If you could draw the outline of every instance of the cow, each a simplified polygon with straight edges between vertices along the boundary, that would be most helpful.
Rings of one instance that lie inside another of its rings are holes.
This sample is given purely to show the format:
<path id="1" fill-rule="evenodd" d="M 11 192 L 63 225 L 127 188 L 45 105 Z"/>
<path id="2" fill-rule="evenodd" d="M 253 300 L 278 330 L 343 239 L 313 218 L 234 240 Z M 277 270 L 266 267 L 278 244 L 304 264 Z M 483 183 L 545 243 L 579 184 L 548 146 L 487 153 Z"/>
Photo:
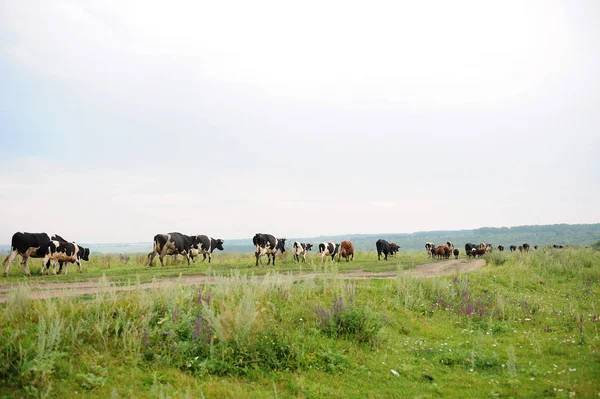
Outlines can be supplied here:
<path id="1" fill-rule="evenodd" d="M 384 255 L 384 260 L 387 261 L 388 259 L 388 255 L 393 253 L 392 252 L 392 248 L 389 242 L 385 240 L 381 239 L 378 239 L 376 243 L 376 247 L 378 255 L 378 259 L 379 261 L 382 254 Z"/>
<path id="2" fill-rule="evenodd" d="M 320 243 L 318 247 L 321 258 L 322 262 L 323 261 L 325 256 L 331 256 L 332 261 L 333 261 L 336 254 L 338 253 L 340 245 L 333 242 L 322 242 L 324 243 Z"/>
<path id="3" fill-rule="evenodd" d="M 195 257 L 202 253 L 203 257 L 203 262 L 205 261 L 208 255 L 208 263 L 212 262 L 211 261 L 212 253 L 215 249 L 224 250 L 223 246 L 224 240 L 220 239 L 215 239 L 211 237 L 204 235 L 198 235 L 194 236 L 191 236 L 192 240 L 192 245 L 190 249 L 190 255 L 191 259 L 195 262 Z"/>
<path id="4" fill-rule="evenodd" d="M 475 257 L 479 256 L 480 257 L 486 254 L 486 252 L 487 252 L 485 248 L 476 248 L 471 251 L 471 256 Z"/>
<path id="5" fill-rule="evenodd" d="M 282 254 L 285 253 L 285 238 L 278 239 L 273 236 L 269 234 L 257 233 L 253 238 L 253 243 L 255 247 L 256 266 L 258 266 L 259 260 L 261 256 L 266 254 L 268 258 L 268 262 L 267 265 L 269 265 L 271 261 L 271 256 L 273 256 L 273 266 L 275 266 L 275 259 L 278 249 Z"/>
<path id="6" fill-rule="evenodd" d="M 509 248 L 511 252 L 513 252 L 517 250 L 517 247 L 515 245 L 511 245 Z"/>
<path id="7" fill-rule="evenodd" d="M 438 255 L 438 259 L 449 259 L 453 249 L 451 249 L 448 245 L 444 244 L 439 246 L 435 250 L 437 257 Z"/>
<path id="8" fill-rule="evenodd" d="M 302 263 L 306 263 L 306 256 L 308 251 L 311 251 L 313 245 L 308 243 L 301 243 L 297 241 L 293 243 L 293 256 L 294 260 L 300 262 L 300 258 L 302 258 Z"/>
<path id="9" fill-rule="evenodd" d="M 455 259 L 458 259 L 459 257 L 459 252 L 460 252 L 458 248 L 455 248 L 453 251 L 453 253 L 455 257 Z"/>
<path id="10" fill-rule="evenodd" d="M 524 251 L 524 247 L 521 245 L 519 245 L 518 248 L 519 251 L 522 252 Z"/>
<path id="11" fill-rule="evenodd" d="M 523 243 L 525 244 L 522 244 L 523 249 L 525 252 L 529 252 L 530 246 L 528 243 Z"/>
<path id="12" fill-rule="evenodd" d="M 188 265 L 190 265 L 190 255 L 192 246 L 196 244 L 193 237 L 176 232 L 172 232 L 167 234 L 158 234 L 154 236 L 153 243 L 153 251 L 148 254 L 149 262 L 148 267 L 151 267 L 153 260 L 158 253 L 160 261 L 162 267 L 164 267 L 164 257 L 168 255 L 172 255 L 176 256 L 180 254 L 186 257 Z"/>
<path id="13" fill-rule="evenodd" d="M 472 256 L 471 255 L 472 250 L 477 248 L 477 245 L 469 242 L 465 244 L 465 251 L 468 257 Z"/>
<path id="14" fill-rule="evenodd" d="M 538 245 L 534 245 L 534 250 L 537 250 L 538 249 Z"/>
<path id="15" fill-rule="evenodd" d="M 44 258 L 48 246 L 52 240 L 64 242 L 68 242 L 63 238 L 57 234 L 37 233 L 17 232 L 12 236 L 11 243 L 11 250 L 9 254 L 5 259 L 3 263 L 4 267 L 4 277 L 8 277 L 8 272 L 17 255 L 21 255 L 22 259 L 21 264 L 26 276 L 32 276 L 27 265 L 28 258 Z"/>
<path id="16" fill-rule="evenodd" d="M 437 256 L 437 248 L 433 247 L 435 248 L 433 248 L 430 250 L 431 254 L 432 259 L 433 258 Z"/>
<path id="17" fill-rule="evenodd" d="M 498 245 L 498 247 L 497 247 L 500 252 L 503 252 L 505 248 L 504 247 L 503 245 Z"/>
<path id="18" fill-rule="evenodd" d="M 558 245 L 554 244 L 553 247 L 553 248 L 557 249 L 561 249 L 565 247 L 562 245 Z"/>
<path id="19" fill-rule="evenodd" d="M 393 243 L 390 243 L 390 250 L 391 248 L 390 256 L 394 255 L 399 251 L 400 247 L 400 246 L 395 243 L 391 242 Z"/>
<path id="20" fill-rule="evenodd" d="M 426 242 L 425 246 L 428 257 L 433 257 L 432 253 L 432 249 L 436 248 L 435 247 L 435 244 L 432 242 Z"/>
<path id="21" fill-rule="evenodd" d="M 129 262 L 130 258 L 130 256 L 126 254 L 120 254 L 119 257 L 120 260 L 126 264 Z"/>
<path id="22" fill-rule="evenodd" d="M 340 249 L 338 257 L 338 261 L 339 263 L 342 257 L 346 258 L 346 262 L 349 262 L 349 260 L 353 260 L 354 256 L 354 247 L 351 241 L 343 241 L 340 245 Z"/>
<path id="23" fill-rule="evenodd" d="M 46 250 L 40 275 L 44 274 L 45 269 L 49 275 L 51 267 L 53 274 L 56 274 L 56 264 L 60 264 L 59 274 L 62 270 L 62 265 L 65 264 L 65 275 L 68 275 L 68 267 L 69 263 L 77 263 L 79 268 L 79 272 L 82 272 L 81 260 L 89 261 L 90 249 L 82 247 L 75 243 L 63 242 L 65 241 L 51 240 Z"/>

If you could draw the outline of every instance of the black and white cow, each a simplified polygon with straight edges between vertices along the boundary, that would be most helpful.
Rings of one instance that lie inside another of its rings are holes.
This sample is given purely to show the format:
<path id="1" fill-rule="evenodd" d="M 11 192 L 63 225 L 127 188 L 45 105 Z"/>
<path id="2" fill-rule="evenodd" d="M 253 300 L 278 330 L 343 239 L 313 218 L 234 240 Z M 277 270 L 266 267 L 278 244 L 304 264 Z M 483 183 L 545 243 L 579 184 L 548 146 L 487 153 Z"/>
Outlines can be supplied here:
<path id="1" fill-rule="evenodd" d="M 503 245 L 498 245 L 498 247 L 497 247 L 500 252 L 503 252 L 505 248 L 504 247 Z"/>
<path id="2" fill-rule="evenodd" d="M 319 253 L 321 257 L 321 260 L 324 261 L 324 257 L 327 256 L 331 256 L 332 260 L 333 261 L 336 254 L 338 253 L 340 245 L 333 242 L 324 242 L 319 244 L 318 249 L 319 247 Z"/>
<path id="3" fill-rule="evenodd" d="M 75 243 L 71 243 L 62 241 L 52 240 L 47 247 L 43 262 L 43 266 L 40 272 L 40 276 L 44 274 L 45 269 L 49 275 L 51 267 L 53 274 L 56 274 L 56 264 L 60 265 L 59 274 L 62 270 L 63 263 L 65 267 L 65 275 L 68 275 L 68 265 L 71 263 L 77 263 L 79 268 L 79 272 L 82 272 L 81 260 L 89 261 L 90 249 L 82 247 Z"/>
<path id="4" fill-rule="evenodd" d="M 432 256 L 432 252 L 431 252 L 434 247 L 435 249 L 435 244 L 432 242 L 426 242 L 425 246 L 428 257 L 430 257 Z"/>
<path id="5" fill-rule="evenodd" d="M 266 254 L 268 258 L 268 262 L 267 265 L 269 265 L 271 261 L 271 254 L 273 257 L 273 265 L 275 265 L 275 256 L 278 250 L 280 250 L 282 254 L 285 252 L 285 238 L 279 239 L 275 238 L 274 236 L 269 234 L 257 233 L 253 238 L 253 243 L 255 247 L 256 266 L 258 266 L 259 260 L 261 256 Z"/>
<path id="6" fill-rule="evenodd" d="M 509 248 L 511 252 L 513 252 L 517 250 L 517 247 L 515 245 L 511 245 Z"/>
<path id="7" fill-rule="evenodd" d="M 376 245 L 378 255 L 378 259 L 379 261 L 382 254 L 384 255 L 384 260 L 388 261 L 387 260 L 389 254 L 392 254 L 392 249 L 390 243 L 387 241 L 382 239 L 378 239 L 380 240 L 377 240 Z"/>
<path id="8" fill-rule="evenodd" d="M 293 259 L 299 262 L 301 257 L 302 259 L 302 263 L 305 263 L 306 259 L 307 252 L 311 250 L 313 246 L 312 244 L 306 243 L 301 243 L 296 241 L 293 245 Z"/>
<path id="9" fill-rule="evenodd" d="M 191 248 L 196 244 L 193 237 L 176 232 L 172 232 L 167 234 L 158 234 L 154 236 L 153 243 L 153 251 L 148 254 L 149 262 L 148 267 L 152 266 L 153 259 L 158 254 L 162 266 L 164 266 L 164 257 L 168 255 L 178 255 L 180 254 L 186 257 L 189 266 L 190 263 L 190 258 Z"/>
<path id="10" fill-rule="evenodd" d="M 190 250 L 190 256 L 194 262 L 195 261 L 195 257 L 202 253 L 203 257 L 203 261 L 205 261 L 208 255 L 209 264 L 211 261 L 211 255 L 214 249 L 224 250 L 223 246 L 224 240 L 220 239 L 215 239 L 211 237 L 204 235 L 197 235 L 195 236 L 191 236 L 193 242 L 192 246 Z"/>
<path id="11" fill-rule="evenodd" d="M 8 272 L 17 255 L 22 255 L 22 260 L 21 265 L 22 265 L 24 272 L 29 277 L 31 274 L 27 264 L 28 258 L 44 258 L 46 251 L 51 240 L 66 242 L 66 240 L 56 234 L 17 232 L 12 236 L 11 245 L 11 252 L 4 261 L 4 277 L 8 277 Z"/>

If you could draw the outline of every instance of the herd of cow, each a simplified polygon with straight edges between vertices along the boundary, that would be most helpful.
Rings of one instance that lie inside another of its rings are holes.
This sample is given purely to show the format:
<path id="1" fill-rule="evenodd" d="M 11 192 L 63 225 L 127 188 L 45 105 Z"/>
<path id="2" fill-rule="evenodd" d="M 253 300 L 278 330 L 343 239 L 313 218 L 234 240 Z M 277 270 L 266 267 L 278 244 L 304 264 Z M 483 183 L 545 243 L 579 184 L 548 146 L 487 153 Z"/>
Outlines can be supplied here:
<path id="1" fill-rule="evenodd" d="M 426 242 L 425 247 L 429 257 L 435 257 L 449 259 L 452 253 L 457 260 L 460 252 L 459 249 L 455 248 L 451 242 L 446 242 L 446 243 L 436 247 L 434 243 L 430 242 Z M 468 257 L 480 257 L 493 250 L 493 245 L 484 242 L 477 244 L 469 243 L 465 244 L 465 252 Z M 519 250 L 521 252 L 529 252 L 531 246 L 527 243 L 518 246 L 512 245 L 508 248 L 512 252 Z M 502 252 L 506 248 L 502 245 L 498 245 L 497 249 Z M 553 245 L 553 248 L 558 249 L 564 248 L 564 245 Z M 537 244 L 534 249 L 538 249 Z"/>
<path id="2" fill-rule="evenodd" d="M 8 270 L 18 254 L 22 256 L 21 264 L 26 275 L 31 276 L 27 264 L 28 258 L 43 258 L 40 274 L 48 273 L 60 274 L 64 266 L 67 275 L 69 263 L 77 263 L 80 272 L 82 272 L 81 260 L 89 261 L 90 250 L 80 246 L 74 242 L 69 242 L 57 234 L 16 232 L 12 237 L 10 254 L 4 259 L 4 276 L 8 277 Z M 168 255 L 184 255 L 189 263 L 202 253 L 204 262 L 207 258 L 210 264 L 214 249 L 223 250 L 224 240 L 202 235 L 187 235 L 176 232 L 154 235 L 152 252 L 148 254 L 148 266 L 152 266 L 153 259 L 158 255 L 162 266 L 164 266 L 164 257 Z M 268 265 L 272 262 L 275 266 L 275 256 L 278 251 L 285 253 L 285 238 L 277 238 L 270 234 L 257 233 L 252 239 L 255 250 L 256 266 L 258 266 L 261 256 L 267 255 Z M 351 241 L 343 241 L 339 244 L 332 242 L 322 242 L 317 246 L 321 261 L 330 256 L 333 262 L 337 254 L 339 263 L 343 257 L 347 262 L 354 259 L 354 247 Z M 458 259 L 460 252 L 450 241 L 438 246 L 431 242 L 427 242 L 424 247 L 431 258 L 448 259 L 453 255 Z M 380 239 L 375 242 L 379 261 L 383 255 L 385 261 L 401 249 L 397 244 Z M 305 263 L 307 254 L 313 248 L 313 244 L 295 241 L 292 247 L 293 260 Z M 468 257 L 477 257 L 491 251 L 493 245 L 483 242 L 479 244 L 468 243 L 464 246 Z M 510 251 L 528 252 L 530 248 L 528 243 L 517 246 L 510 246 Z M 498 245 L 498 251 L 504 251 L 504 246 Z M 554 245 L 555 248 L 563 248 L 563 245 Z"/>

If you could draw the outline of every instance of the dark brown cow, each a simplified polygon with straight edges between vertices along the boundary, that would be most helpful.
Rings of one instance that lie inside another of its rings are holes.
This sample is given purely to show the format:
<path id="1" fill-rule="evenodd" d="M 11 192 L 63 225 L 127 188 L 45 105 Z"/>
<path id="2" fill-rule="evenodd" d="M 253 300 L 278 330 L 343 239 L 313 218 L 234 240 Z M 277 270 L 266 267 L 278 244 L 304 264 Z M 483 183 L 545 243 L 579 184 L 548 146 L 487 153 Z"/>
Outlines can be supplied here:
<path id="1" fill-rule="evenodd" d="M 348 263 L 351 257 L 353 261 L 354 253 L 354 248 L 353 244 L 349 241 L 342 241 L 338 257 L 338 262 L 340 261 L 343 256 L 345 258 Z"/>
<path id="2" fill-rule="evenodd" d="M 458 259 L 459 258 L 459 254 L 460 252 L 458 248 L 455 248 L 453 251 L 453 253 L 455 257 L 455 259 Z"/>

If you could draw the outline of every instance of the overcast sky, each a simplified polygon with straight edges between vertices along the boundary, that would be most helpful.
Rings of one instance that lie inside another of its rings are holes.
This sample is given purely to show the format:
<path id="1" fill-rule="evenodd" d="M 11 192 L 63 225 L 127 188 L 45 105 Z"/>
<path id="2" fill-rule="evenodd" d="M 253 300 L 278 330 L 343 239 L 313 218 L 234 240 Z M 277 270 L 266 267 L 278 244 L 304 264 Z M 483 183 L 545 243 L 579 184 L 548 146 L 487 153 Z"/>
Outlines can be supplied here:
<path id="1" fill-rule="evenodd" d="M 354 233 L 383 233 L 531 224 L 600 222 L 600 1 L 360 1 L 237 1 L 159 2 L 116 0 L 30 1 L 0 1 L 0 242 L 8 243 L 14 231 L 55 232 L 79 242 L 117 242 L 150 241 L 155 233 L 173 231 L 227 238 L 251 237 L 256 231 L 291 237 Z"/>

